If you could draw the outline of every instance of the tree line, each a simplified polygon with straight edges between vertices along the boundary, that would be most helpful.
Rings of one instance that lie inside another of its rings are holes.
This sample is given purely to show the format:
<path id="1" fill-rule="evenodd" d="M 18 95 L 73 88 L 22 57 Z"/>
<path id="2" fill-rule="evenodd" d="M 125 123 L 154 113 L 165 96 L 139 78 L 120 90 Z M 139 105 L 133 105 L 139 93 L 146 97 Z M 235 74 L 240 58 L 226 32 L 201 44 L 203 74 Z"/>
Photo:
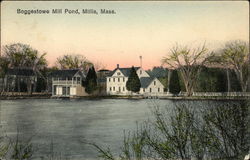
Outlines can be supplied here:
<path id="1" fill-rule="evenodd" d="M 250 90 L 250 67 L 249 44 L 243 41 L 237 40 L 228 42 L 220 49 L 216 51 L 209 51 L 205 44 L 200 47 L 192 48 L 188 46 L 182 46 L 177 44 L 171 48 L 167 56 L 162 58 L 162 65 L 168 69 L 161 67 L 149 70 L 150 74 L 159 78 L 159 79 L 165 86 L 166 90 L 176 94 L 181 91 L 186 92 L 186 96 L 191 96 L 194 91 L 203 91 L 207 92 L 212 91 L 214 92 L 237 91 L 245 92 Z M 77 54 L 68 54 L 58 57 L 53 67 L 48 67 L 48 62 L 45 57 L 46 53 L 41 54 L 35 49 L 28 45 L 19 43 L 12 44 L 3 46 L 3 54 L 0 58 L 0 78 L 5 76 L 8 68 L 32 68 L 39 76 L 36 87 L 34 90 L 39 92 L 48 88 L 46 80 L 50 72 L 59 69 L 81 69 L 86 72 L 94 66 L 96 67 L 100 65 L 95 65 L 84 56 Z M 130 70 L 132 74 L 129 79 L 129 85 L 126 86 L 128 90 L 137 92 L 140 85 L 138 80 L 133 73 L 133 69 Z M 135 88 L 131 88 L 131 84 L 134 84 Z M 161 73 L 163 69 L 165 73 Z M 15 90 L 20 91 L 20 88 Z"/>
<path id="2" fill-rule="evenodd" d="M 192 48 L 187 46 L 183 46 L 177 45 L 172 48 L 167 56 L 162 58 L 162 63 L 172 70 L 177 70 L 179 74 L 178 75 L 183 83 L 178 85 L 183 85 L 186 92 L 187 96 L 191 96 L 194 91 L 204 90 L 207 91 L 210 89 L 205 86 L 210 83 L 207 81 L 214 81 L 214 77 L 217 76 L 218 81 L 223 82 L 223 73 L 219 70 L 226 70 L 227 91 L 231 91 L 233 86 L 234 90 L 245 92 L 250 89 L 250 63 L 249 44 L 243 41 L 238 40 L 232 41 L 226 43 L 224 47 L 215 52 L 210 51 L 206 48 L 205 43 L 202 47 Z M 201 87 L 197 90 L 199 82 Z M 223 91 L 224 91 L 223 87 L 218 87 Z M 222 82 L 220 86 L 224 86 Z M 211 69 L 216 67 L 218 69 Z M 175 74 L 177 72 L 172 72 Z M 237 87 L 240 89 L 235 89 Z M 233 78 L 233 82 L 231 81 Z M 214 85 L 213 83 L 210 84 Z M 232 84 L 237 83 L 239 84 Z M 174 76 L 177 77 L 177 75 Z"/>

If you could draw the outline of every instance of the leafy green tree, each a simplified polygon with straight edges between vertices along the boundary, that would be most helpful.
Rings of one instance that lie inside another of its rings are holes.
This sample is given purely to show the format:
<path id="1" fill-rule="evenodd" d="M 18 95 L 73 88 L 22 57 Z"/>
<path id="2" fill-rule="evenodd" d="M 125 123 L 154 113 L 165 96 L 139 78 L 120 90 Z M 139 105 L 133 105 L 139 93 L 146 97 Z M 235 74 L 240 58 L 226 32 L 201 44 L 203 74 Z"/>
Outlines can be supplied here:
<path id="1" fill-rule="evenodd" d="M 229 67 L 233 69 L 240 84 L 241 90 L 241 91 L 246 92 L 249 84 L 248 83 L 250 80 L 250 59 L 249 46 L 246 42 L 238 40 L 239 41 L 231 41 L 226 43 L 223 49 L 221 49 L 220 54 L 220 55 L 215 57 L 214 60 L 214 62 L 221 65 L 225 67 Z"/>
<path id="2" fill-rule="evenodd" d="M 137 92 L 139 92 L 141 87 L 140 79 L 139 78 L 134 67 L 132 65 L 131 71 L 130 69 L 130 74 L 128 78 L 128 81 L 126 83 L 126 87 L 128 91 Z"/>
<path id="3" fill-rule="evenodd" d="M 89 94 L 93 93 L 97 88 L 97 77 L 94 66 L 90 68 L 89 69 L 89 70 L 87 74 L 86 79 L 84 86 L 85 86 L 85 91 Z"/>
<path id="4" fill-rule="evenodd" d="M 225 92 L 227 91 L 227 87 L 226 70 L 222 68 L 210 68 L 203 66 L 196 85 L 195 87 L 197 92 Z"/>
<path id="5" fill-rule="evenodd" d="M 179 79 L 178 73 L 177 70 L 173 70 L 171 76 L 170 75 L 170 80 L 169 91 L 174 94 L 178 94 L 181 90 Z"/>

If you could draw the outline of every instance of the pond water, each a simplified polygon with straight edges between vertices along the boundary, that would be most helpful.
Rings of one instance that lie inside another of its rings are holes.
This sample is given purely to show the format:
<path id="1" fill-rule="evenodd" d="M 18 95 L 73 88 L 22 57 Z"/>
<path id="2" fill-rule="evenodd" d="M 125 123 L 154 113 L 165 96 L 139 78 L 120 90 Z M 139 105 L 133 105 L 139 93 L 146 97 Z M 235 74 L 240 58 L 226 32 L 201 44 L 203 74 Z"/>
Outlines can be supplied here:
<path id="1" fill-rule="evenodd" d="M 76 100 L 44 99 L 26 99 L 22 100 L 6 100 L 0 101 L 1 113 L 1 122 L 2 126 L 1 130 L 2 134 L 15 139 L 18 131 L 20 139 L 25 140 L 31 139 L 35 151 L 34 156 L 38 159 L 43 156 L 50 156 L 52 149 L 55 156 L 61 156 L 72 160 L 87 159 L 97 159 L 98 153 L 94 147 L 84 142 L 93 142 L 103 147 L 109 147 L 115 153 L 119 153 L 121 144 L 123 139 L 123 130 L 131 131 L 135 130 L 137 122 L 140 123 L 149 119 L 152 119 L 152 108 L 157 105 L 167 109 L 177 101 L 165 100 L 152 100 L 148 99 L 138 100 L 116 99 L 84 100 L 86 99 Z M 215 101 L 190 101 L 197 107 L 210 105 Z"/>

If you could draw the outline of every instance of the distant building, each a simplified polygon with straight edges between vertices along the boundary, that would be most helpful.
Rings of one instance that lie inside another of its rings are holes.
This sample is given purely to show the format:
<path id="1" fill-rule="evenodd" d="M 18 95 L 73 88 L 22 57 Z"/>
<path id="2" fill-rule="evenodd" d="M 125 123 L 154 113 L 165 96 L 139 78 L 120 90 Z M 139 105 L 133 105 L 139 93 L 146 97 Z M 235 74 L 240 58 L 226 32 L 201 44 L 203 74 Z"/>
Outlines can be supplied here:
<path id="1" fill-rule="evenodd" d="M 117 68 L 111 72 L 109 76 L 106 77 L 107 85 L 107 89 L 106 87 L 107 93 L 107 94 L 112 95 L 128 95 L 132 93 L 126 89 L 126 83 L 130 74 L 130 72 L 131 68 L 120 68 L 118 64 L 117 67 Z M 155 77 L 150 77 L 149 74 L 140 67 L 135 67 L 136 72 L 140 80 L 141 84 L 141 88 L 139 92 L 139 94 L 144 95 L 155 95 L 162 94 L 164 91 L 164 87 L 160 81 Z"/>
<path id="2" fill-rule="evenodd" d="M 6 73 L 4 80 L 4 87 L 7 92 L 32 92 L 37 81 L 37 75 L 33 69 L 29 68 L 9 68 Z"/>
<path id="3" fill-rule="evenodd" d="M 49 75 L 52 79 L 52 96 L 55 97 L 73 97 L 84 96 L 89 95 L 85 92 L 85 88 L 83 86 L 83 82 L 85 81 L 86 77 L 86 75 L 80 70 L 76 69 L 72 69 L 70 70 L 57 70 L 53 72 Z"/>

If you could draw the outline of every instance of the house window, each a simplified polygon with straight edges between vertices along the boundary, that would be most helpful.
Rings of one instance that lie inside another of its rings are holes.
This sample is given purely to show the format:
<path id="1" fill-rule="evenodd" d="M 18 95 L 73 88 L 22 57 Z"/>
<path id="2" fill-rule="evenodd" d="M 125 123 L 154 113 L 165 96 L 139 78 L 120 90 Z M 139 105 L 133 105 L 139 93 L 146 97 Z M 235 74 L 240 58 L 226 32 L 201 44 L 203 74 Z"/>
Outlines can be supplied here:
<path id="1" fill-rule="evenodd" d="M 111 80 L 111 78 L 109 78 L 109 83 Z"/>
<path id="2" fill-rule="evenodd" d="M 113 82 L 115 82 L 115 78 L 113 78 Z"/>
<path id="3" fill-rule="evenodd" d="M 120 82 L 120 78 L 118 78 L 118 82 Z"/>
<path id="4" fill-rule="evenodd" d="M 152 89 L 150 87 L 150 92 L 152 92 Z"/>
<path id="5" fill-rule="evenodd" d="M 160 92 L 160 88 L 158 88 L 158 92 Z"/>
<path id="6" fill-rule="evenodd" d="M 120 72 L 117 72 L 117 75 L 120 75 Z"/>
<path id="7" fill-rule="evenodd" d="M 77 84 L 80 84 L 80 77 L 77 77 Z"/>
<path id="8" fill-rule="evenodd" d="M 115 91 L 115 87 L 113 87 L 113 91 Z"/>
<path id="9" fill-rule="evenodd" d="M 123 87 L 123 91 L 125 91 L 125 87 Z"/>
<path id="10" fill-rule="evenodd" d="M 119 92 L 121 92 L 121 88 L 119 86 Z"/>
<path id="11" fill-rule="evenodd" d="M 142 74 L 142 70 L 140 70 L 140 74 Z"/>
<path id="12" fill-rule="evenodd" d="M 156 81 L 154 81 L 154 85 L 156 85 Z"/>
<path id="13" fill-rule="evenodd" d="M 145 92 L 145 88 L 143 88 L 143 92 Z"/>
<path id="14" fill-rule="evenodd" d="M 57 86 L 55 84 L 54 89 L 54 93 L 52 94 L 56 95 L 57 93 Z"/>
<path id="15" fill-rule="evenodd" d="M 112 87 L 110 87 L 110 91 L 112 91 Z"/>
<path id="16" fill-rule="evenodd" d="M 125 78 L 123 76 L 123 82 L 125 82 Z"/>

